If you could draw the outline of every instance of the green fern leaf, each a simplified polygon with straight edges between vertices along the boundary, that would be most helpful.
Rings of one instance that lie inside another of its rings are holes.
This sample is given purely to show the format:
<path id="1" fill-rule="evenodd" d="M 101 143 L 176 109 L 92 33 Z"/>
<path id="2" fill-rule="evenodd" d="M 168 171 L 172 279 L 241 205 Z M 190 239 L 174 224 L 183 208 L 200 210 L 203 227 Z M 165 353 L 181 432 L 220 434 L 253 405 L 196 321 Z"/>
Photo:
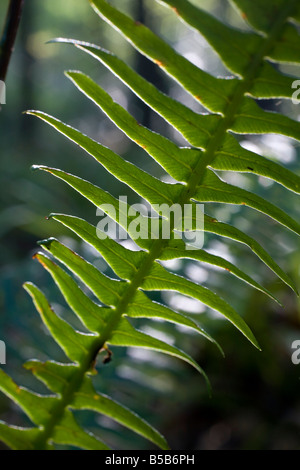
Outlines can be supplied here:
<path id="1" fill-rule="evenodd" d="M 300 124 L 283 114 L 264 111 L 254 99 L 291 98 L 293 78 L 276 69 L 270 62 L 299 63 L 299 34 L 292 21 L 300 21 L 300 9 L 298 0 L 231 0 L 251 27 L 249 31 L 236 30 L 185 0 L 159 0 L 162 4 L 171 7 L 180 18 L 206 38 L 234 77 L 217 78 L 188 61 L 152 31 L 113 7 L 105 0 L 90 0 L 91 5 L 99 16 L 119 31 L 140 52 L 149 58 L 207 109 L 207 113 L 197 113 L 161 92 L 116 56 L 96 45 L 61 38 L 55 41 L 70 43 L 105 66 L 142 100 L 180 133 L 191 147 L 181 148 L 171 140 L 139 124 L 133 116 L 118 104 L 96 83 L 83 72 L 67 72 L 67 78 L 88 98 L 130 139 L 160 165 L 174 184 L 161 181 L 84 134 L 48 114 L 38 111 L 29 111 L 80 147 L 115 177 L 129 187 L 155 210 L 157 205 L 178 205 L 182 210 L 188 204 L 194 209 L 206 202 L 249 206 L 300 235 L 300 224 L 279 207 L 251 192 L 223 180 L 217 172 L 251 173 L 268 178 L 295 193 L 300 194 L 300 177 L 269 158 L 243 148 L 235 135 L 275 133 L 300 141 Z M 159 319 L 179 325 L 214 343 L 223 354 L 222 348 L 194 318 L 152 300 L 148 292 L 174 291 L 198 301 L 223 315 L 259 350 L 259 345 L 251 329 L 227 301 L 208 288 L 169 271 L 164 265 L 165 260 L 189 259 L 221 268 L 275 300 L 274 295 L 234 264 L 180 238 L 182 227 L 174 215 L 158 212 L 156 232 L 148 212 L 136 217 L 125 200 L 120 201 L 96 185 L 65 171 L 44 166 L 33 166 L 54 176 L 70 186 L 107 215 L 126 232 L 136 244 L 136 251 L 132 251 L 83 219 L 63 214 L 51 214 L 52 218 L 98 251 L 119 279 L 106 276 L 92 264 L 54 238 L 38 242 L 42 250 L 33 256 L 49 273 L 71 311 L 82 324 L 82 331 L 78 331 L 56 313 L 40 289 L 31 283 L 24 284 L 51 335 L 67 357 L 66 363 L 29 361 L 25 365 L 50 391 L 51 395 L 41 395 L 16 385 L 8 375 L 0 370 L 0 390 L 15 402 L 27 415 L 35 426 L 28 428 L 16 428 L 0 421 L 0 439 L 13 449 L 47 450 L 63 445 L 92 450 L 108 450 L 105 440 L 83 429 L 77 422 L 72 411 L 89 410 L 106 416 L 147 439 L 162 449 L 168 449 L 168 444 L 159 432 L 132 411 L 94 388 L 93 377 L 99 352 L 108 352 L 104 362 L 110 362 L 112 352 L 107 348 L 130 347 L 150 349 L 184 361 L 202 374 L 209 388 L 209 380 L 200 365 L 188 354 L 179 348 L 138 330 L 133 324 L 136 318 Z M 202 213 L 204 226 L 198 227 L 195 214 L 190 216 L 191 230 L 208 232 L 245 245 L 285 283 L 297 292 L 295 284 L 277 263 L 256 240 L 240 229 Z M 163 229 L 168 226 L 170 230 L 169 237 L 164 237 Z"/>

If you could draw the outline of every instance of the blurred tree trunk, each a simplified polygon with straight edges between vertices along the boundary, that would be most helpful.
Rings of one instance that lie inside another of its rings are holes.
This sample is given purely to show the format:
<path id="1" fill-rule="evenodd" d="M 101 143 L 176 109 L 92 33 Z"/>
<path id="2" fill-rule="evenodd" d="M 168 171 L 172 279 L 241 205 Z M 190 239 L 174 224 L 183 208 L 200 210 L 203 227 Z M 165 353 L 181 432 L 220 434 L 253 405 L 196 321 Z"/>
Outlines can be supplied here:
<path id="1" fill-rule="evenodd" d="M 20 84 L 21 98 L 20 103 L 22 112 L 35 107 L 34 100 L 36 94 L 34 90 L 35 86 L 35 81 L 33 76 L 35 60 L 28 51 L 26 46 L 27 44 L 29 35 L 35 31 L 35 24 L 34 20 L 35 16 L 34 11 L 35 7 L 34 2 L 30 1 L 26 3 L 23 14 L 23 19 L 20 30 L 20 41 L 22 45 L 22 53 L 20 59 L 20 67 L 22 79 Z M 25 116 L 24 115 L 22 120 L 21 118 L 20 138 L 22 142 L 26 142 L 26 147 L 30 148 L 34 141 L 36 133 L 35 131 L 36 127 L 36 121 Z"/>
<path id="2" fill-rule="evenodd" d="M 11 57 L 13 51 L 21 17 L 24 0 L 10 0 L 6 18 L 0 44 L 0 80 L 5 81 Z"/>

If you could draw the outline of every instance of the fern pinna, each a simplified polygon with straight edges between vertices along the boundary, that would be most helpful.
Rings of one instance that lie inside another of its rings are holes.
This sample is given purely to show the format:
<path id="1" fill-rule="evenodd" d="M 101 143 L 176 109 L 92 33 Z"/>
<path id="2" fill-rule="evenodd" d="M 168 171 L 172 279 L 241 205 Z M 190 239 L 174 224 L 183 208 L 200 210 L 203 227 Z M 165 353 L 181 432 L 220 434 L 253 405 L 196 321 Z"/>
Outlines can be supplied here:
<path id="1" fill-rule="evenodd" d="M 118 179 L 125 183 L 153 207 L 158 204 L 179 205 L 213 202 L 228 204 L 246 205 L 263 213 L 300 235 L 300 225 L 282 210 L 255 194 L 225 182 L 214 170 L 221 171 L 253 173 L 273 180 L 296 193 L 300 193 L 300 178 L 276 162 L 243 148 L 233 134 L 281 134 L 300 141 L 300 123 L 284 115 L 263 110 L 255 100 L 292 97 L 294 79 L 282 73 L 271 64 L 284 62 L 300 64 L 300 39 L 295 23 L 300 22 L 300 5 L 298 0 L 230 0 L 253 30 L 241 31 L 228 26 L 186 0 L 162 0 L 185 22 L 204 36 L 233 75 L 230 79 L 215 77 L 195 66 L 142 24 L 131 19 L 104 0 L 90 0 L 91 4 L 97 14 L 123 34 L 134 47 L 153 61 L 207 109 L 207 113 L 199 114 L 159 91 L 116 56 L 97 46 L 77 41 L 58 39 L 72 44 L 106 66 L 142 100 L 183 135 L 192 147 L 180 148 L 168 139 L 142 126 L 89 77 L 79 72 L 68 72 L 66 76 L 116 124 L 125 134 L 148 153 L 176 182 L 172 184 L 160 181 L 75 129 L 42 112 L 30 111 L 81 147 Z M 104 442 L 78 425 L 72 410 L 92 410 L 107 416 L 138 433 L 162 449 L 168 449 L 167 441 L 152 426 L 125 407 L 95 390 L 92 381 L 95 362 L 98 352 L 113 346 L 147 348 L 180 358 L 193 366 L 206 377 L 205 373 L 191 357 L 175 347 L 137 330 L 127 318 L 157 318 L 189 327 L 210 340 L 215 341 L 191 318 L 153 301 L 144 293 L 150 291 L 175 291 L 193 298 L 222 314 L 259 349 L 254 335 L 239 314 L 224 300 L 211 290 L 168 271 L 160 261 L 188 258 L 223 268 L 255 288 L 273 297 L 266 289 L 231 263 L 202 249 L 187 250 L 184 240 L 175 236 L 176 220 L 171 217 L 172 236 L 168 239 L 161 236 L 153 240 L 150 236 L 138 239 L 139 251 L 131 251 L 111 238 L 99 237 L 95 227 L 84 220 L 68 215 L 52 214 L 52 218 L 74 232 L 78 237 L 97 249 L 120 279 L 111 279 L 55 238 L 40 242 L 43 250 L 34 256 L 51 275 L 71 309 L 91 333 L 78 332 L 55 313 L 42 292 L 32 283 L 25 284 L 44 323 L 70 360 L 68 364 L 33 360 L 24 365 L 51 390 L 51 394 L 43 396 L 16 385 L 5 372 L 1 371 L 0 389 L 23 409 L 33 423 L 31 428 L 19 428 L 0 422 L 0 438 L 13 449 L 53 449 L 56 445 L 68 445 L 86 449 L 108 449 Z M 111 207 L 105 212 L 122 226 L 122 211 L 129 209 L 107 192 L 87 181 L 58 169 L 39 165 L 38 169 L 48 172 L 67 183 L 97 207 Z M 285 283 L 296 291 L 295 285 L 259 243 L 239 229 L 204 214 L 204 230 L 246 245 Z M 98 304 L 80 288 L 75 280 L 61 265 L 65 265 L 99 300 Z"/>

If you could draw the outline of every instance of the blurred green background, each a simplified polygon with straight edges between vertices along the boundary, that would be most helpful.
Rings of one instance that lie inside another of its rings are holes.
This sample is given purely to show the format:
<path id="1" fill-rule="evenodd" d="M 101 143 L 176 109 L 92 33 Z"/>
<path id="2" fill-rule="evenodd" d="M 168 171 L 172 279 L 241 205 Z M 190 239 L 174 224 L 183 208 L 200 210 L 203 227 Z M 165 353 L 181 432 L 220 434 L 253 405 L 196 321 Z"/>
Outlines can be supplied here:
<path id="1" fill-rule="evenodd" d="M 7 100 L 0 113 L 1 158 L 0 163 L 0 338 L 7 344 L 7 364 L 2 368 L 18 382 L 44 392 L 44 388 L 21 367 L 30 358 L 65 360 L 60 350 L 48 335 L 22 285 L 27 280 L 37 283 L 44 291 L 62 317 L 69 318 L 64 304 L 48 275 L 32 258 L 39 239 L 55 236 L 83 255 L 108 275 L 112 275 L 104 261 L 93 250 L 74 239 L 55 222 L 45 220 L 50 212 L 59 212 L 84 217 L 91 223 L 98 223 L 94 208 L 64 184 L 45 174 L 31 172 L 31 164 L 41 164 L 61 168 L 96 183 L 116 196 L 127 195 L 130 202 L 136 202 L 136 196 L 124 185 L 118 182 L 77 147 L 34 118 L 23 114 L 27 109 L 37 109 L 55 116 L 82 131 L 159 178 L 165 174 L 143 151 L 129 141 L 95 106 L 79 93 L 64 75 L 66 69 L 82 70 L 96 80 L 143 124 L 185 146 L 186 142 L 159 117 L 145 106 L 99 63 L 69 45 L 45 43 L 55 37 L 69 37 L 95 43 L 117 54 L 163 91 L 201 113 L 201 107 L 174 82 L 138 53 L 116 32 L 97 17 L 86 0 L 26 0 L 17 42 L 6 82 Z M 192 355 L 206 371 L 212 382 L 213 396 L 209 398 L 202 378 L 187 365 L 153 353 L 134 350 L 114 350 L 113 362 L 104 366 L 99 360 L 96 380 L 99 390 L 109 394 L 147 418 L 164 433 L 173 449 L 300 449 L 300 367 L 291 362 L 291 343 L 300 337 L 299 300 L 245 248 L 206 234 L 205 248 L 234 262 L 272 291 L 285 305 L 284 309 L 227 274 L 186 260 L 165 264 L 173 271 L 212 288 L 232 304 L 244 317 L 254 331 L 263 351 L 259 353 L 226 321 L 197 302 L 176 294 L 155 295 L 155 299 L 193 316 L 220 342 L 227 356 L 223 359 L 215 346 L 181 328 L 156 322 L 140 322 L 141 329 L 175 344 Z M 229 75 L 204 39 L 181 23 L 172 12 L 153 0 L 113 0 L 113 4 L 145 23 L 194 63 L 215 75 Z M 299 285 L 300 249 L 297 237 L 269 219 L 249 209 L 206 204 L 206 212 L 238 227 L 256 238 Z M 243 145 L 278 161 L 300 175 L 299 146 L 289 139 L 276 136 L 242 136 Z M 266 179 L 227 173 L 222 178 L 253 191 L 278 205 L 299 221 L 300 210 L 295 195 Z M 115 448 L 126 449 L 150 448 L 148 443 L 109 420 L 81 412 L 78 419 Z M 236 12 L 222 0 L 193 0 L 195 4 L 237 27 L 248 28 Z M 26 425 L 28 421 L 11 402 L 0 395 L 0 418 L 13 424 Z M 282 101 L 260 102 L 266 109 L 281 110 L 296 119 L 300 117 L 300 107 Z M 4 21 L 9 0 L 0 2 L 0 20 Z M 299 77 L 300 71 L 295 67 L 286 67 L 284 71 Z"/>

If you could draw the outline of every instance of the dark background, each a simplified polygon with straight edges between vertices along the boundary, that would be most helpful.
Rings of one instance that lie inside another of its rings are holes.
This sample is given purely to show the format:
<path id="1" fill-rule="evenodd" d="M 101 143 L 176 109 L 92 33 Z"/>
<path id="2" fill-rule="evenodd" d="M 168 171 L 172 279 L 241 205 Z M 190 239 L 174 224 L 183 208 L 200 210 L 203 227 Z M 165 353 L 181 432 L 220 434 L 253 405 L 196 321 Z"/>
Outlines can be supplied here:
<path id="1" fill-rule="evenodd" d="M 46 391 L 21 366 L 30 358 L 65 360 L 64 356 L 48 335 L 21 284 L 29 280 L 39 285 L 62 315 L 67 315 L 65 306 L 48 276 L 31 257 L 37 250 L 37 240 L 52 236 L 58 237 L 108 274 L 108 268 L 94 251 L 74 240 L 68 232 L 45 217 L 51 212 L 71 213 L 97 224 L 95 209 L 64 184 L 45 174 L 30 171 L 31 164 L 43 164 L 60 168 L 94 182 L 116 196 L 125 195 L 136 203 L 136 197 L 79 149 L 35 118 L 21 114 L 28 109 L 38 109 L 53 115 L 86 133 L 156 176 L 163 176 L 163 172 L 145 153 L 130 142 L 97 108 L 75 89 L 64 75 L 65 70 L 74 69 L 83 71 L 95 79 L 119 102 L 148 127 L 164 134 L 180 145 L 187 145 L 184 140 L 143 104 L 101 65 L 69 45 L 44 43 L 55 37 L 69 37 L 96 43 L 120 56 L 159 88 L 197 111 L 201 111 L 200 106 L 178 86 L 138 53 L 116 32 L 97 17 L 85 0 L 26 0 L 17 42 L 7 78 L 7 102 L 0 113 L 0 337 L 7 344 L 7 364 L 2 368 L 17 381 L 38 391 Z M 173 449 L 300 449 L 300 410 L 299 387 L 300 367 L 291 363 L 292 341 L 300 338 L 299 301 L 248 249 L 206 234 L 205 248 L 230 259 L 272 291 L 285 306 L 284 310 L 264 296 L 231 276 L 190 261 L 173 262 L 169 268 L 215 290 L 240 312 L 252 328 L 263 350 L 259 353 L 227 322 L 198 303 L 174 294 L 155 298 L 192 315 L 221 343 L 226 355 L 225 360 L 212 344 L 180 328 L 153 322 L 141 322 L 140 327 L 156 336 L 165 338 L 191 354 L 206 371 L 212 382 L 213 396 L 209 398 L 202 378 L 192 368 L 174 359 L 148 352 L 115 350 L 112 363 L 105 366 L 100 362 L 97 380 L 100 391 L 107 393 L 138 412 L 161 430 Z M 229 75 L 204 39 L 181 23 L 172 12 L 153 0 L 114 0 L 114 4 L 149 26 L 188 58 L 214 75 Z M 256 238 L 299 285 L 299 242 L 294 235 L 260 214 L 249 209 L 207 204 L 205 211 L 226 222 L 233 223 Z M 299 144 L 278 136 L 243 136 L 244 144 L 299 173 Z M 299 206 L 296 195 L 265 179 L 224 173 L 224 178 L 264 196 L 299 220 Z M 107 419 L 81 412 L 77 418 L 115 448 L 126 449 L 150 448 L 147 442 Z M 223 1 L 198 1 L 193 2 L 237 27 L 247 28 L 236 12 Z M 0 395 L 0 418 L 13 424 L 26 425 L 28 421 L 11 402 Z M 272 101 L 261 105 L 270 109 L 281 110 L 298 120 L 300 107 L 281 102 Z M 1 0 L 0 19 L 4 21 L 8 1 Z M 299 77 L 299 69 L 286 66 L 287 72 Z"/>

